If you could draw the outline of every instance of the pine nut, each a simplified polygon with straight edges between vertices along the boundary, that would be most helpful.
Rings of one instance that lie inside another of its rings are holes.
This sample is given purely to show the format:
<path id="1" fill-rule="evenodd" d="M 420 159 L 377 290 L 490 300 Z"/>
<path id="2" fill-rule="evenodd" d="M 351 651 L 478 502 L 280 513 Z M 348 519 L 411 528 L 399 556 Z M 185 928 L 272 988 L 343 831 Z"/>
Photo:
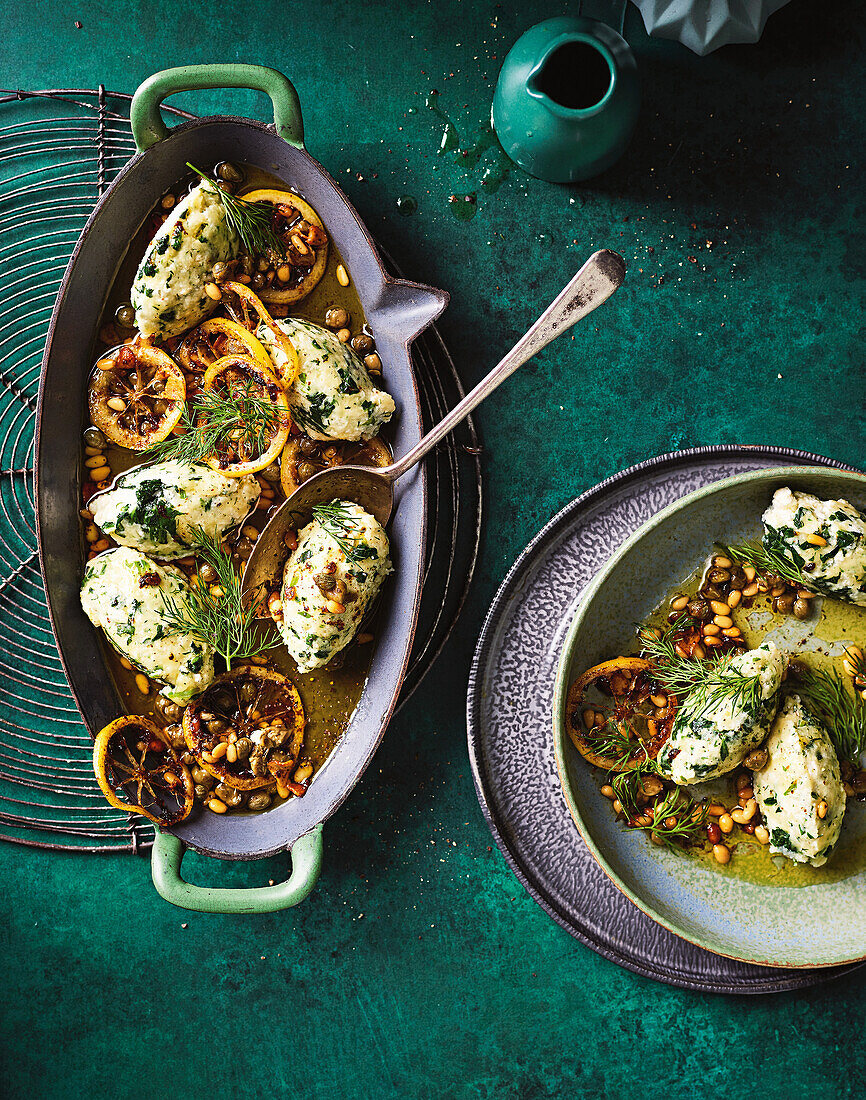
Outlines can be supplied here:
<path id="1" fill-rule="evenodd" d="M 731 814 L 726 812 L 719 816 L 718 823 L 719 827 L 724 834 L 728 834 L 732 832 L 734 826 L 734 822 Z"/>
<path id="2" fill-rule="evenodd" d="M 720 843 L 713 846 L 713 855 L 717 863 L 724 865 L 730 861 L 730 851 L 725 844 Z"/>
<path id="3" fill-rule="evenodd" d="M 728 615 L 720 614 L 714 615 L 714 623 L 723 629 L 733 627 L 733 621 Z"/>
<path id="4" fill-rule="evenodd" d="M 119 662 L 121 666 L 128 670 L 132 670 L 134 666 L 132 664 L 126 657 L 119 657 Z"/>
<path id="5" fill-rule="evenodd" d="M 223 589 L 218 585 L 212 585 L 209 589 L 210 594 L 216 599 L 222 598 L 225 594 Z"/>
<path id="6" fill-rule="evenodd" d="M 705 624 L 702 628 L 702 632 L 705 637 L 710 637 L 720 634 L 721 628 L 712 622 L 711 624 Z"/>
<path id="7" fill-rule="evenodd" d="M 856 676 L 858 672 L 857 666 L 847 659 L 843 659 L 843 667 L 847 675 L 852 678 Z"/>
<path id="8" fill-rule="evenodd" d="M 113 397 L 108 399 L 107 406 L 114 411 L 121 412 L 126 411 L 126 403 L 121 397 Z"/>
<path id="9" fill-rule="evenodd" d="M 211 760 L 214 762 L 219 760 L 226 755 L 228 748 L 227 742 L 220 742 L 210 750 Z"/>
<path id="10" fill-rule="evenodd" d="M 742 597 L 747 598 L 752 597 L 758 594 L 759 589 L 757 583 L 752 582 L 742 590 Z"/>
<path id="11" fill-rule="evenodd" d="M 214 301 L 220 301 L 222 297 L 222 293 L 219 287 L 213 282 L 205 283 L 205 292 L 209 298 L 210 298 Z"/>
<path id="12" fill-rule="evenodd" d="M 215 813 L 222 814 L 226 813 L 228 808 L 225 803 L 215 797 L 211 797 L 206 804 L 207 808 Z"/>
<path id="13" fill-rule="evenodd" d="M 671 609 L 677 611 L 684 609 L 689 604 L 689 599 L 687 595 L 681 595 L 671 600 Z"/>
<path id="14" fill-rule="evenodd" d="M 666 708 L 668 701 L 667 696 L 659 694 L 660 695 L 651 695 L 651 702 L 658 708 Z"/>
<path id="15" fill-rule="evenodd" d="M 348 286 L 350 281 L 348 273 L 343 264 L 339 264 L 336 269 L 336 277 L 339 284 L 344 287 Z"/>
<path id="16" fill-rule="evenodd" d="M 378 354 L 374 352 L 364 356 L 364 363 L 368 370 L 372 374 L 381 374 L 382 368 L 381 360 Z"/>
<path id="17" fill-rule="evenodd" d="M 615 796 L 614 791 L 612 785 L 606 784 L 601 787 L 601 794 L 605 797 L 612 800 Z"/>
<path id="18" fill-rule="evenodd" d="M 108 549 L 110 545 L 109 539 L 102 537 L 92 544 L 92 549 L 98 553 L 102 552 Z"/>
<path id="19" fill-rule="evenodd" d="M 114 360 L 109 357 L 98 359 L 97 366 L 99 370 L 106 371 L 113 369 L 114 365 Z"/>
<path id="20" fill-rule="evenodd" d="M 726 809 L 722 804 L 712 803 L 708 807 L 708 815 L 712 817 L 719 817 L 725 813 L 726 813 Z"/>
<path id="21" fill-rule="evenodd" d="M 337 338 L 341 343 L 346 344 L 350 340 L 351 336 L 351 331 L 347 328 L 343 328 L 338 330 L 336 334 Z"/>
<path id="22" fill-rule="evenodd" d="M 88 543 L 95 543 L 100 537 L 98 528 L 93 524 L 91 523 L 87 525 L 85 532 L 85 538 Z"/>
<path id="23" fill-rule="evenodd" d="M 705 637 L 704 644 L 711 647 L 717 647 L 723 645 L 722 639 L 718 637 L 711 636 L 709 637 Z"/>
<path id="24" fill-rule="evenodd" d="M 109 466 L 103 466 L 90 471 L 90 476 L 93 481 L 98 483 L 107 480 L 111 472 Z"/>
<path id="25" fill-rule="evenodd" d="M 763 825 L 755 825 L 754 837 L 763 845 L 769 844 L 770 835 L 768 829 Z"/>
<path id="26" fill-rule="evenodd" d="M 805 541 L 813 546 L 822 547 L 828 545 L 828 540 L 822 536 L 816 533 L 812 533 L 805 536 Z"/>
<path id="27" fill-rule="evenodd" d="M 305 763 L 296 770 L 293 777 L 294 782 L 299 783 L 305 782 L 313 773 L 313 765 L 309 763 Z"/>
<path id="28" fill-rule="evenodd" d="M 592 729 L 594 725 L 594 710 L 591 708 L 587 708 L 583 710 L 582 717 L 585 728 L 588 730 Z"/>
<path id="29" fill-rule="evenodd" d="M 98 469 L 106 464 L 104 453 L 98 452 L 97 454 L 85 459 L 84 466 L 88 469 Z"/>
<path id="30" fill-rule="evenodd" d="M 233 764 L 237 762 L 237 750 L 235 744 L 229 743 L 225 752 L 227 762 Z"/>
<path id="31" fill-rule="evenodd" d="M 811 600 L 815 598 L 816 594 L 812 592 L 805 589 L 799 589 L 797 592 L 797 598 L 805 600 Z"/>
<path id="32" fill-rule="evenodd" d="M 697 660 L 703 660 L 706 656 L 706 652 L 702 645 L 699 643 L 693 647 L 692 653 L 692 657 Z"/>
<path id="33" fill-rule="evenodd" d="M 89 457 L 98 456 L 102 456 L 104 453 L 104 447 L 84 446 L 84 454 Z"/>
<path id="34" fill-rule="evenodd" d="M 622 813 L 623 809 L 621 802 L 617 799 L 613 799 L 613 809 L 617 814 Z"/>
<path id="35" fill-rule="evenodd" d="M 285 786 L 277 779 L 276 786 L 277 793 L 281 799 L 286 799 L 290 793 L 288 787 Z"/>
<path id="36" fill-rule="evenodd" d="M 337 615 L 342 614 L 345 609 L 344 605 L 335 600 L 328 600 L 326 606 L 329 613 Z"/>
<path id="37" fill-rule="evenodd" d="M 773 587 L 770 592 L 770 595 L 775 598 L 779 597 L 785 593 L 785 585 L 781 584 Z"/>
<path id="38" fill-rule="evenodd" d="M 150 683 L 148 677 L 141 673 L 138 673 L 135 678 L 136 685 L 141 694 L 146 695 L 150 693 Z"/>
<path id="39" fill-rule="evenodd" d="M 844 651 L 844 656 L 852 662 L 856 663 L 863 660 L 864 655 L 862 650 L 858 645 L 851 644 L 846 647 Z"/>
<path id="40" fill-rule="evenodd" d="M 356 640 L 356 644 L 361 645 L 368 644 L 373 641 L 374 635 L 366 632 L 358 633 Z"/>
<path id="41" fill-rule="evenodd" d="M 717 600 L 711 600 L 710 605 L 714 613 L 718 615 L 726 616 L 730 614 L 730 608 L 728 604 Z"/>
<path id="42" fill-rule="evenodd" d="M 737 627 L 733 627 L 726 629 L 722 632 L 725 637 L 732 638 L 736 638 L 741 636 L 741 631 Z"/>
<path id="43" fill-rule="evenodd" d="M 242 535 L 252 541 L 256 541 L 259 536 L 258 528 L 248 525 L 242 528 Z"/>
<path id="44" fill-rule="evenodd" d="M 730 816 L 732 820 L 738 824 L 745 824 L 751 821 L 755 814 L 757 809 L 757 804 L 754 798 L 750 798 L 744 807 L 737 807 L 732 810 Z"/>
<path id="45" fill-rule="evenodd" d="M 282 264 L 277 268 L 276 275 L 280 282 L 288 282 L 291 277 L 291 269 L 287 264 Z"/>
<path id="46" fill-rule="evenodd" d="M 817 810 L 817 814 L 820 819 L 824 819 L 826 817 L 828 810 L 828 804 L 825 799 L 818 803 Z"/>
<path id="47" fill-rule="evenodd" d="M 733 566 L 732 560 L 723 556 L 718 556 L 713 558 L 713 563 L 715 567 L 728 569 Z"/>
<path id="48" fill-rule="evenodd" d="M 743 572 L 749 582 L 755 581 L 756 574 L 756 570 L 753 566 L 747 565 L 743 565 Z"/>
<path id="49" fill-rule="evenodd" d="M 732 590 L 727 597 L 728 606 L 732 609 L 736 608 L 740 604 L 742 597 L 742 592 L 739 590 Z"/>

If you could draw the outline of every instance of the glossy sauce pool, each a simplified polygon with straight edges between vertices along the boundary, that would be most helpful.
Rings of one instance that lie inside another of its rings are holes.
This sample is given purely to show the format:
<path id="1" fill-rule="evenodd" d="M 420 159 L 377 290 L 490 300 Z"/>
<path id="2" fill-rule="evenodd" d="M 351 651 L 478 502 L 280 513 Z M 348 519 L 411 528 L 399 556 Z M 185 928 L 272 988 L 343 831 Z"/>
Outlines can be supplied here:
<path id="1" fill-rule="evenodd" d="M 797 863 L 776 854 L 737 827 L 724 841 L 732 851 L 730 862 L 723 866 L 715 861 L 709 841 L 687 849 L 687 858 L 697 859 L 714 872 L 767 886 L 797 887 L 836 882 L 866 870 L 866 834 L 858 836 L 866 819 L 866 805 L 849 797 L 839 845 L 823 867 L 816 867 Z M 750 608 L 736 608 L 731 616 L 751 649 L 769 636 L 801 663 L 817 669 L 840 669 L 838 658 L 845 646 L 854 643 L 866 649 L 866 610 L 841 601 L 817 597 L 814 602 L 816 609 L 810 618 L 802 622 L 791 616 L 772 613 L 768 597 L 758 597 Z M 716 800 L 728 806 L 736 803 L 734 777 L 739 769 L 727 776 L 687 788 L 694 799 Z M 686 581 L 673 588 L 646 625 L 665 628 L 672 598 L 685 593 L 691 598 L 697 594 L 707 563 L 703 563 Z"/>
<path id="2" fill-rule="evenodd" d="M 345 731 L 360 699 L 375 650 L 376 609 L 362 625 L 363 632 L 374 636 L 374 641 L 362 645 L 355 640 L 324 667 L 302 676 L 282 645 L 266 653 L 267 665 L 291 679 L 300 693 L 307 721 L 300 761 L 312 763 L 316 771 L 321 767 Z M 349 286 L 345 287 L 337 281 L 336 268 L 344 262 L 329 235 L 328 263 L 322 279 L 306 297 L 291 306 L 290 314 L 323 326 L 326 313 L 332 307 L 344 308 L 350 315 L 349 326 L 353 335 L 368 331 L 362 307 L 350 276 Z M 118 655 L 100 633 L 105 662 L 119 694 L 123 711 L 153 718 L 161 726 L 166 721 L 156 707 L 159 691 L 155 684 L 145 697 L 136 686 L 136 671 L 125 668 Z M 150 235 L 146 224 L 131 243 L 121 264 L 106 305 L 101 325 L 114 323 L 114 314 L 118 305 L 128 301 L 131 284 Z M 106 451 L 112 478 L 145 461 L 141 454 L 108 444 Z M 248 165 L 243 165 L 246 178 L 238 193 L 264 187 L 290 190 L 286 183 Z M 253 512 L 242 526 L 252 525 L 260 530 L 273 510 Z M 94 349 L 94 362 L 108 347 L 100 339 Z M 285 499 L 277 481 L 274 509 Z M 121 339 L 127 339 L 131 332 L 118 327 Z M 217 673 L 225 669 L 221 658 L 217 657 Z M 86 544 L 82 538 L 83 564 L 86 559 Z M 180 186 L 175 194 L 185 194 L 187 186 Z M 81 432 L 90 424 L 86 414 Z M 154 208 L 159 204 L 160 196 L 154 196 Z M 387 378 L 381 384 L 387 389 Z M 384 437 L 388 443 L 386 426 Z"/>

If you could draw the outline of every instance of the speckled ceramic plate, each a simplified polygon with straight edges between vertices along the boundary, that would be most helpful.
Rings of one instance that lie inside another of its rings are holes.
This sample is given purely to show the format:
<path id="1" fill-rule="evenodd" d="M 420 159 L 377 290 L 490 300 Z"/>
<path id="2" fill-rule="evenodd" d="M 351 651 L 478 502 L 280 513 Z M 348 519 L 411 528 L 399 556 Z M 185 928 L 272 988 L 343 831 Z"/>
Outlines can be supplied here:
<path id="1" fill-rule="evenodd" d="M 563 642 L 584 590 L 614 551 L 641 525 L 674 500 L 713 482 L 748 471 L 793 464 L 813 464 L 848 469 L 821 456 L 775 448 L 730 446 L 696 449 L 656 458 L 618 474 L 585 493 L 552 519 L 521 555 L 502 584 L 483 626 L 471 673 L 468 700 L 469 747 L 478 798 L 498 845 L 525 888 L 561 926 L 600 954 L 637 973 L 681 987 L 728 993 L 758 993 L 805 987 L 853 969 L 849 966 L 815 970 L 766 968 L 712 954 L 670 933 L 632 904 L 603 873 L 574 826 L 557 776 L 550 722 L 555 676 Z"/>
<path id="2" fill-rule="evenodd" d="M 862 870 L 866 826 L 862 805 L 854 802 L 846 813 L 838 850 L 825 869 L 812 871 L 802 886 L 750 881 L 735 873 L 738 854 L 725 872 L 711 864 L 651 845 L 645 833 L 623 830 L 598 792 L 602 774 L 587 765 L 565 732 L 566 697 L 570 683 L 586 669 L 632 645 L 635 622 L 645 621 L 676 587 L 699 569 L 715 542 L 739 543 L 761 534 L 760 517 L 776 490 L 788 485 L 824 499 L 847 499 L 860 509 L 866 507 L 866 478 L 861 474 L 799 465 L 743 473 L 702 487 L 653 514 L 616 552 L 584 593 L 563 642 L 553 702 L 553 736 L 558 771 L 571 814 L 590 850 L 611 879 L 635 904 L 669 930 L 709 950 L 747 962 L 786 967 L 834 966 L 866 959 L 866 873 Z M 804 623 L 790 617 L 765 635 L 795 654 L 804 646 L 819 646 L 825 653 L 840 654 L 847 643 L 866 645 L 866 611 L 851 608 L 844 624 L 826 613 L 825 600 L 818 598 L 813 613 Z M 764 850 L 769 870 L 781 878 L 787 863 L 775 868 Z"/>

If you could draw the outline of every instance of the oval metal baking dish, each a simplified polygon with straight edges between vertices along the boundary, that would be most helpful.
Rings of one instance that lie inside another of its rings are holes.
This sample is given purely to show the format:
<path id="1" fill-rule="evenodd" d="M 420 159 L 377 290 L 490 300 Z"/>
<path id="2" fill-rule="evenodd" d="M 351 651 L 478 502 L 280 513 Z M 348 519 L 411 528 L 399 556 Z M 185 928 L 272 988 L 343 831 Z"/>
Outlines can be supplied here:
<path id="1" fill-rule="evenodd" d="M 106 669 L 96 631 L 82 611 L 78 597 L 84 557 L 78 520 L 82 479 L 80 437 L 84 422 L 87 385 L 100 318 L 125 252 L 157 200 L 188 172 L 187 163 L 211 164 L 226 157 L 258 167 L 283 181 L 313 204 L 347 264 L 376 341 L 398 409 L 393 438 L 395 456 L 405 454 L 421 437 L 420 405 L 409 354 L 409 343 L 444 310 L 449 297 L 445 292 L 388 276 L 364 224 L 334 181 L 304 149 L 300 105 L 293 85 L 277 71 L 248 64 L 181 67 L 158 73 L 140 86 L 132 102 L 131 123 L 138 151 L 102 197 L 84 229 L 68 265 L 55 306 L 45 350 L 38 405 L 36 451 L 36 504 L 39 551 L 55 637 L 73 694 L 92 736 L 123 709 Z M 345 799 L 372 758 L 393 712 L 409 657 L 419 604 L 425 543 L 426 487 L 421 468 L 400 483 L 397 507 L 389 531 L 396 570 L 383 591 L 376 652 L 361 699 L 347 730 L 304 795 L 257 815 L 226 817 L 202 813 L 169 831 L 157 829 L 153 855 L 154 882 L 164 898 L 187 908 L 219 912 L 267 911 L 298 903 L 313 888 L 321 860 L 321 825 Z M 255 859 L 293 848 L 293 875 L 282 885 L 245 891 L 195 887 L 179 876 L 184 846 L 222 859 Z M 274 103 L 274 126 L 231 116 L 204 117 L 167 132 L 158 108 L 163 99 L 176 92 L 225 86 L 266 91 Z"/>

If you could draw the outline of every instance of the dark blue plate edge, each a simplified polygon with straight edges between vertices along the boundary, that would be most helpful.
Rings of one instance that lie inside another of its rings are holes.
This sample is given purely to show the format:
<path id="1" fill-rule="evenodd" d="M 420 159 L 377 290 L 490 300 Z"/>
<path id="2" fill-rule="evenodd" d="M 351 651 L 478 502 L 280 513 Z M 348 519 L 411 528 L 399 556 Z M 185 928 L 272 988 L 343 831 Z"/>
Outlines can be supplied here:
<path id="1" fill-rule="evenodd" d="M 529 894 L 560 927 L 599 955 L 636 974 L 679 988 L 700 992 L 746 995 L 781 992 L 812 987 L 853 972 L 866 964 L 860 963 L 838 967 L 790 971 L 773 967 L 765 968 L 767 977 L 743 978 L 741 982 L 701 981 L 663 970 L 642 959 L 628 956 L 603 941 L 560 910 L 538 882 L 527 872 L 509 847 L 506 822 L 497 818 L 486 791 L 481 759 L 480 731 L 484 670 L 492 651 L 494 635 L 503 615 L 525 572 L 560 534 L 563 527 L 572 523 L 576 515 L 605 495 L 612 487 L 621 488 L 650 470 L 665 468 L 674 469 L 694 459 L 722 458 L 727 456 L 789 460 L 792 464 L 813 465 L 858 472 L 855 467 L 815 453 L 780 447 L 760 445 L 724 444 L 698 447 L 656 456 L 629 467 L 599 482 L 566 505 L 549 520 L 518 556 L 501 583 L 485 617 L 471 664 L 467 690 L 467 738 L 470 764 L 478 802 L 493 838 L 515 876 Z"/>

